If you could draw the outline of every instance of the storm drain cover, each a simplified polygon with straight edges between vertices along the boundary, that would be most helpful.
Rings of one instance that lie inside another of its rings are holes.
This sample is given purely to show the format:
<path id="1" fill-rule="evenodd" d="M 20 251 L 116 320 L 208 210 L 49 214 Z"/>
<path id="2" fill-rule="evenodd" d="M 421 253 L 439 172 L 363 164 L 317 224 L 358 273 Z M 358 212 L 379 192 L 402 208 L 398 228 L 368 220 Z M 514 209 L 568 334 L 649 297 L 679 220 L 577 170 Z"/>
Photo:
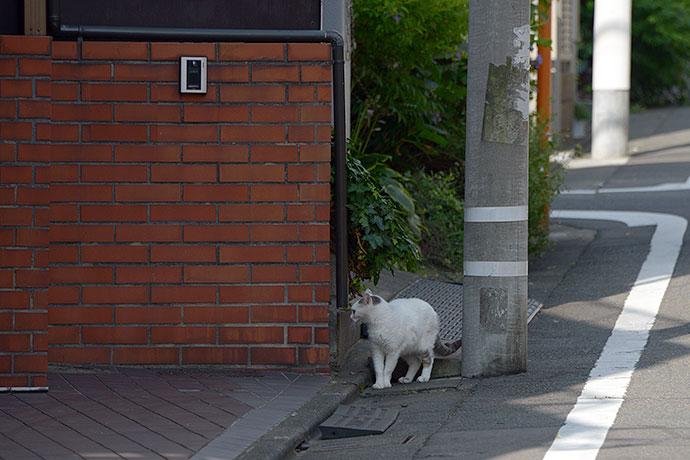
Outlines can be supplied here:
<path id="1" fill-rule="evenodd" d="M 320 425 L 320 430 L 322 434 L 322 439 L 330 439 L 381 434 L 385 432 L 395 421 L 399 413 L 397 409 L 381 408 L 373 408 L 358 406 L 344 405 L 340 405 L 332 415 Z"/>

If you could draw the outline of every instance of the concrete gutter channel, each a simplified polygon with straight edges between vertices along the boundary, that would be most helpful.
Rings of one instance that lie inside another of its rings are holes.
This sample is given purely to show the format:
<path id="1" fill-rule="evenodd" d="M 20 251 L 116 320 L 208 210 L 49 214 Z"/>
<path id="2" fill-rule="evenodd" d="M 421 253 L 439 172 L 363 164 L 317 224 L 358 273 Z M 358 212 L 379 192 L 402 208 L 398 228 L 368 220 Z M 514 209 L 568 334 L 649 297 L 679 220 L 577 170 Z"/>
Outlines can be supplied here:
<path id="1" fill-rule="evenodd" d="M 373 373 L 369 360 L 370 351 L 368 343 L 361 339 L 350 349 L 338 373 L 310 400 L 262 436 L 238 456 L 235 460 L 281 460 L 303 442 L 320 435 L 318 428 L 340 405 L 351 403 L 359 397 L 371 396 L 371 390 L 364 390 L 373 383 Z M 529 322 L 533 319 L 550 295 L 595 236 L 596 232 L 558 224 L 552 220 L 550 240 L 559 242 L 558 247 L 530 265 L 529 293 Z M 427 391 L 437 388 L 459 388 L 465 379 L 459 378 L 459 361 L 449 360 L 437 360 L 431 380 L 426 383 L 412 383 L 402 388 L 399 384 L 384 390 L 377 390 L 377 395 L 398 394 L 402 391 L 412 392 Z M 395 277 L 385 274 L 374 291 L 388 299 L 413 295 L 422 291 L 422 298 L 426 297 L 423 291 L 428 291 L 433 282 L 408 273 L 398 273 Z M 441 310 L 437 309 L 443 323 L 446 313 L 442 304 Z M 461 320 L 456 305 L 453 315 L 456 321 Z M 454 286 L 462 286 L 455 283 L 434 281 Z M 442 324 L 442 329 L 447 328 L 446 324 Z"/>

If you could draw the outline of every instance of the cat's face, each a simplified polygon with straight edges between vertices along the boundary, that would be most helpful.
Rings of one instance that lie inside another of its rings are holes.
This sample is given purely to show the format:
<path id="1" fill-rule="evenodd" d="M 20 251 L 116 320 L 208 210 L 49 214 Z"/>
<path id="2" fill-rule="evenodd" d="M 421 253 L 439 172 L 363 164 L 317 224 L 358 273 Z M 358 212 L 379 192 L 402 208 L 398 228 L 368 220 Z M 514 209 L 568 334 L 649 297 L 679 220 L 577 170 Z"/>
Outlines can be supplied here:
<path id="1" fill-rule="evenodd" d="M 375 306 L 381 302 L 381 298 L 372 294 L 370 290 L 368 290 L 364 293 L 363 297 L 353 304 L 351 308 L 351 320 L 357 324 L 364 322 L 369 314 Z"/>

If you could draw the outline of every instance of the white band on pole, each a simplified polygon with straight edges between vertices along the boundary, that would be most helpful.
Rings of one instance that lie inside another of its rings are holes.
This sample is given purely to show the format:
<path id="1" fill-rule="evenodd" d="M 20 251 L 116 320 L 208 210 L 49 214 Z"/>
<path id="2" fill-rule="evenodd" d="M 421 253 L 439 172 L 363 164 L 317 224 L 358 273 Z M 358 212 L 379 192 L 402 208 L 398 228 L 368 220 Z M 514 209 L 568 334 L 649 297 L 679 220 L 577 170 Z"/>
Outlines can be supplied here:
<path id="1" fill-rule="evenodd" d="M 498 277 L 516 277 L 528 275 L 528 261 L 464 261 L 463 266 L 463 276 Z"/>
<path id="2" fill-rule="evenodd" d="M 464 211 L 464 222 L 515 222 L 528 220 L 528 206 L 522 206 L 490 207 L 466 207 Z"/>

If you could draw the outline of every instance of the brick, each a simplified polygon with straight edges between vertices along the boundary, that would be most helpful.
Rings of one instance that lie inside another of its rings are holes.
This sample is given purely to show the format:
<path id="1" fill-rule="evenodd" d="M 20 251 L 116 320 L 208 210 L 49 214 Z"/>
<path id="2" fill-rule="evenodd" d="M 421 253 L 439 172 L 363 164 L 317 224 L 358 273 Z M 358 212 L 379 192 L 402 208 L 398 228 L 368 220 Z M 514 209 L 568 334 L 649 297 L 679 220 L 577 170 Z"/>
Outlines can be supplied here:
<path id="1" fill-rule="evenodd" d="M 216 262 L 216 248 L 213 246 L 182 246 L 177 245 L 173 246 L 151 246 L 151 262 Z"/>
<path id="2" fill-rule="evenodd" d="M 111 78 L 111 68 L 110 64 L 96 64 L 74 63 L 53 63 L 52 68 L 52 79 L 58 81 L 109 81 Z"/>
<path id="3" fill-rule="evenodd" d="M 155 163 L 162 162 L 180 162 L 180 147 L 176 145 L 115 145 L 114 152 L 114 161 L 119 162 L 151 162 Z"/>
<path id="4" fill-rule="evenodd" d="M 14 270 L 0 270 L 0 288 L 10 288 L 14 287 Z M 8 329 L 10 327 L 5 327 L 2 325 L 4 316 L 4 314 L 0 313 L 0 331 Z"/>
<path id="5" fill-rule="evenodd" d="M 207 303 L 216 301 L 216 286 L 151 286 L 151 303 Z"/>
<path id="6" fill-rule="evenodd" d="M 51 285 L 48 289 L 48 293 L 49 303 L 57 305 L 74 304 L 79 303 L 80 290 L 78 286 L 55 286 Z M 51 324 L 54 322 L 50 319 Z"/>
<path id="7" fill-rule="evenodd" d="M 330 282 L 330 265 L 304 265 L 300 266 L 300 270 L 299 281 L 304 283 L 315 282 Z"/>
<path id="8" fill-rule="evenodd" d="M 288 61 L 307 61 L 311 60 L 328 61 L 331 59 L 331 47 L 327 44 L 323 43 L 319 44 L 315 43 L 290 43 L 288 46 Z"/>
<path id="9" fill-rule="evenodd" d="M 179 64 L 114 64 L 113 69 L 113 81 L 150 82 L 176 82 L 179 78 Z"/>
<path id="10" fill-rule="evenodd" d="M 109 347 L 88 347 L 78 346 L 76 347 L 58 347 L 60 348 L 51 347 L 48 352 L 48 358 L 50 363 L 77 364 L 111 364 L 110 357 L 111 353 Z"/>
<path id="11" fill-rule="evenodd" d="M 288 224 L 254 224 L 250 226 L 250 240 L 253 242 L 269 242 L 292 241 L 297 241 L 298 237 L 298 228 L 296 225 Z"/>
<path id="12" fill-rule="evenodd" d="M 8 184 L 31 183 L 33 182 L 33 168 L 30 166 L 14 166 L 2 165 L 1 167 L 2 175 L 0 175 L 0 184 Z"/>
<path id="13" fill-rule="evenodd" d="M 113 193 L 111 185 L 73 185 L 53 184 L 51 187 L 51 203 L 68 202 L 111 202 Z"/>
<path id="14" fill-rule="evenodd" d="M 49 240 L 48 229 L 22 228 L 18 228 L 16 236 L 17 241 L 16 244 L 19 247 L 47 247 Z M 37 253 L 35 253 L 35 259 L 41 256 Z"/>
<path id="15" fill-rule="evenodd" d="M 30 208 L 8 208 L 0 208 L 0 225 L 5 226 L 29 226 L 33 224 L 32 209 Z"/>
<path id="16" fill-rule="evenodd" d="M 148 180 L 148 175 L 147 166 L 143 165 L 82 165 L 81 170 L 81 178 L 83 182 L 144 182 Z"/>
<path id="17" fill-rule="evenodd" d="M 320 102 L 331 102 L 332 100 L 332 89 L 330 85 L 318 85 L 317 88 L 317 101 Z"/>
<path id="18" fill-rule="evenodd" d="M 248 158 L 248 147 L 237 145 L 183 145 L 183 162 L 214 162 L 229 163 L 246 162 Z"/>
<path id="19" fill-rule="evenodd" d="M 15 118 L 17 114 L 16 107 L 16 100 L 0 100 L 0 118 Z"/>
<path id="20" fill-rule="evenodd" d="M 314 220 L 314 205 L 287 205 L 287 221 L 292 222 L 308 222 Z M 301 239 L 301 233 L 300 236 Z"/>
<path id="21" fill-rule="evenodd" d="M 222 222 L 282 222 L 284 218 L 284 205 L 262 205 L 238 204 L 236 205 L 221 205 L 219 208 L 219 220 Z"/>
<path id="22" fill-rule="evenodd" d="M 218 142 L 218 127 L 215 125 L 151 125 L 151 142 Z"/>
<path id="23" fill-rule="evenodd" d="M 182 240 L 182 227 L 178 225 L 118 225 L 116 229 L 116 242 L 177 242 Z"/>
<path id="24" fill-rule="evenodd" d="M 252 268 L 252 272 L 251 279 L 252 283 L 293 283 L 297 281 L 297 271 L 295 265 L 254 265 Z"/>
<path id="25" fill-rule="evenodd" d="M 49 252 L 49 258 L 50 262 L 55 263 L 75 263 L 79 262 L 80 247 L 76 245 L 63 246 L 61 245 L 51 245 Z"/>
<path id="26" fill-rule="evenodd" d="M 87 326 L 82 328 L 81 335 L 83 344 L 148 344 L 148 327 L 105 326 Z"/>
<path id="27" fill-rule="evenodd" d="M 0 122 L 0 140 L 31 140 L 33 135 L 33 126 L 31 122 Z"/>
<path id="28" fill-rule="evenodd" d="M 194 183 L 203 182 L 216 182 L 217 178 L 217 167 L 214 165 L 199 165 L 159 164 L 153 164 L 151 167 L 151 182 L 190 182 Z"/>
<path id="29" fill-rule="evenodd" d="M 304 202 L 330 202 L 330 184 L 301 184 L 300 186 L 299 201 Z"/>
<path id="30" fill-rule="evenodd" d="M 288 302 L 313 302 L 313 286 L 309 285 L 292 285 L 288 287 Z"/>
<path id="31" fill-rule="evenodd" d="M 251 363 L 255 365 L 259 364 L 270 365 L 291 365 L 296 364 L 295 349 L 291 348 L 261 347 L 252 347 L 250 350 Z"/>
<path id="32" fill-rule="evenodd" d="M 3 352 L 22 352 L 31 351 L 31 346 L 30 342 L 31 334 L 25 333 L 19 334 L 14 333 L 10 334 L 0 334 L 0 350 L 3 350 Z"/>
<path id="33" fill-rule="evenodd" d="M 52 62 L 50 59 L 34 58 L 19 58 L 19 75 L 24 76 L 50 76 L 52 69 Z"/>
<path id="34" fill-rule="evenodd" d="M 276 106 L 262 105 L 257 105 L 252 107 L 252 122 L 261 123 L 280 123 L 297 122 L 299 118 L 298 115 L 298 107 L 293 105 L 280 105 Z"/>
<path id="35" fill-rule="evenodd" d="M 14 355 L 14 373 L 33 373 L 48 372 L 48 358 L 47 354 L 33 354 L 29 355 Z"/>
<path id="36" fill-rule="evenodd" d="M 315 301 L 318 302 L 328 302 L 330 299 L 330 286 L 328 285 L 318 285 L 320 286 L 315 286 Z"/>
<path id="37" fill-rule="evenodd" d="M 50 326 L 48 329 L 48 337 L 50 345 L 71 344 L 78 344 L 80 340 L 80 327 L 76 326 Z"/>
<path id="38" fill-rule="evenodd" d="M 12 355 L 2 355 L 0 358 L 0 374 L 10 374 L 12 370 Z M 4 378 L 6 377 L 0 377 L 0 383 L 5 387 Z M 9 386 L 11 385 L 6 385 Z"/>
<path id="39" fill-rule="evenodd" d="M 301 82 L 331 82 L 331 66 L 325 65 L 302 65 L 301 68 Z"/>
<path id="40" fill-rule="evenodd" d="M 150 45 L 151 60 L 178 60 L 180 56 L 205 56 L 209 60 L 216 60 L 216 47 L 214 43 L 189 43 L 167 42 L 155 42 Z"/>
<path id="41" fill-rule="evenodd" d="M 4 387 L 26 387 L 30 386 L 31 379 L 30 376 L 20 376 L 12 375 L 8 376 L 4 375 L 0 377 L 0 384 Z"/>
<path id="42" fill-rule="evenodd" d="M 307 123 L 314 122 L 331 123 L 331 105 L 302 105 L 300 108 L 300 121 Z"/>
<path id="43" fill-rule="evenodd" d="M 53 144 L 51 147 L 51 161 L 56 162 L 110 162 L 112 159 L 112 147 L 107 145 L 86 145 L 82 144 L 70 145 L 59 145 Z"/>
<path id="44" fill-rule="evenodd" d="M 82 59 L 113 60 L 148 60 L 148 44 L 144 42 L 110 42 L 84 41 L 82 44 Z"/>
<path id="45" fill-rule="evenodd" d="M 260 286 L 220 286 L 220 302 L 247 303 L 274 303 L 284 301 L 284 286 L 273 286 L 264 285 Z"/>
<path id="46" fill-rule="evenodd" d="M 16 204 L 15 201 L 15 195 L 16 187 L 4 187 L 0 189 L 0 205 L 12 205 Z M 1 243 L 0 246 L 4 246 Z"/>
<path id="47" fill-rule="evenodd" d="M 27 144 L 23 143 L 17 145 L 17 161 L 38 162 L 51 162 L 51 156 L 52 146 L 48 144 Z"/>
<path id="48" fill-rule="evenodd" d="M 299 364 L 328 364 L 330 358 L 329 347 L 306 347 L 299 349 Z"/>
<path id="49" fill-rule="evenodd" d="M 182 280 L 182 268 L 171 266 L 152 266 L 118 266 L 115 270 L 115 275 L 116 283 L 121 284 L 139 284 L 158 283 L 162 284 L 167 283 L 180 283 Z"/>
<path id="50" fill-rule="evenodd" d="M 260 245 L 244 246 L 236 245 L 234 246 L 224 246 L 220 247 L 220 263 L 250 263 L 254 262 L 259 263 L 263 262 L 267 263 L 284 262 L 284 248 L 281 246 L 258 246 Z"/>
<path id="51" fill-rule="evenodd" d="M 48 284 L 47 277 L 48 277 L 47 270 L 27 269 L 29 270 L 15 270 L 15 288 L 47 288 Z"/>
<path id="52" fill-rule="evenodd" d="M 326 224 L 320 224 L 322 225 L 315 224 L 317 225 L 300 225 L 300 232 L 299 241 L 306 242 L 326 242 L 330 240 L 330 225 Z"/>
<path id="53" fill-rule="evenodd" d="M 36 79 L 35 82 L 36 93 L 36 97 L 46 98 L 50 98 L 52 93 L 51 88 L 52 84 L 52 80 L 42 79 Z"/>
<path id="54" fill-rule="evenodd" d="M 249 106 L 217 106 L 195 105 L 186 105 L 184 108 L 184 122 L 210 122 L 215 123 L 238 122 L 249 122 Z"/>
<path id="55" fill-rule="evenodd" d="M 120 305 L 125 304 L 147 303 L 149 301 L 148 286 L 100 286 L 96 287 L 82 287 L 82 302 L 88 304 L 116 304 Z"/>
<path id="56" fill-rule="evenodd" d="M 292 202 L 297 201 L 297 185 L 264 185 L 256 184 L 251 186 L 250 194 L 251 196 L 251 201 L 258 202 Z"/>
<path id="57" fill-rule="evenodd" d="M 146 102 L 148 97 L 148 89 L 146 84 L 127 84 L 105 83 L 103 84 L 82 84 L 81 91 L 83 101 L 106 101 L 129 102 Z"/>
<path id="58" fill-rule="evenodd" d="M 329 344 L 329 328 L 325 327 L 320 327 L 322 328 L 315 328 L 314 331 L 314 343 L 319 344 Z"/>
<path id="59" fill-rule="evenodd" d="M 44 185 L 49 187 L 50 181 L 50 169 L 48 165 L 34 165 L 35 177 L 35 184 L 38 186 Z M 36 214 L 35 221 L 37 226 L 43 225 L 47 226 L 49 221 L 48 217 L 48 213 L 47 209 L 36 208 Z M 43 217 L 44 224 L 40 224 L 37 222 Z M 41 212 L 44 216 L 40 216 Z"/>
<path id="60" fill-rule="evenodd" d="M 35 55 L 50 55 L 51 37 L 47 36 L 24 36 L 2 35 L 0 38 L 0 54 L 17 54 L 24 55 L 28 54 Z"/>
<path id="61" fill-rule="evenodd" d="M 216 222 L 216 205 L 166 205 L 150 205 L 150 216 L 151 222 Z"/>
<path id="62" fill-rule="evenodd" d="M 284 45 L 281 43 L 221 43 L 219 47 L 219 61 L 280 61 L 284 60 Z"/>
<path id="63" fill-rule="evenodd" d="M 183 189 L 184 201 L 189 202 L 222 202 L 247 201 L 249 197 L 249 189 L 247 185 L 190 185 L 184 184 Z"/>
<path id="64" fill-rule="evenodd" d="M 241 103 L 249 102 L 266 103 L 276 103 L 285 102 L 286 98 L 286 87 L 283 85 L 253 85 L 249 86 L 239 85 L 220 85 L 220 102 Z"/>
<path id="65" fill-rule="evenodd" d="M 184 269 L 184 283 L 213 283 L 217 284 L 240 283 L 245 283 L 249 282 L 249 267 L 245 266 L 234 266 L 211 265 L 207 266 L 186 266 Z"/>
<path id="66" fill-rule="evenodd" d="M 113 279 L 113 271 L 112 267 L 94 266 L 52 266 L 50 272 L 50 280 L 52 284 L 95 284 L 111 283 Z"/>
<path id="67" fill-rule="evenodd" d="M 116 104 L 114 107 L 114 120 L 117 122 L 177 122 L 181 121 L 181 110 L 179 106 L 175 105 L 167 105 L 157 104 L 153 105 L 133 104 Z"/>
<path id="68" fill-rule="evenodd" d="M 329 319 L 329 313 L 327 305 L 303 305 L 299 307 L 299 323 L 328 323 Z"/>
<path id="69" fill-rule="evenodd" d="M 51 225 L 50 232 L 50 242 L 112 242 L 114 238 L 114 230 L 112 225 Z"/>
<path id="70" fill-rule="evenodd" d="M 284 328 L 277 326 L 255 327 L 223 327 L 219 328 L 219 343 L 224 344 L 284 344 Z"/>
<path id="71" fill-rule="evenodd" d="M 285 141 L 285 126 L 263 125 L 221 125 L 220 130 L 220 134 L 221 142 L 243 142 L 247 143 L 256 142 L 275 142 L 277 143 Z"/>
<path id="72" fill-rule="evenodd" d="M 79 58 L 78 46 L 76 41 L 52 41 L 52 58 L 56 60 L 62 59 L 65 60 L 75 60 Z"/>
<path id="73" fill-rule="evenodd" d="M 60 124 L 36 123 L 36 140 L 43 140 L 59 142 L 79 142 L 79 125 L 75 124 Z"/>
<path id="74" fill-rule="evenodd" d="M 31 301 L 31 296 L 29 291 L 21 291 L 17 290 L 13 291 L 4 291 L 0 291 L 0 305 L 2 305 L 4 309 L 29 309 Z"/>
<path id="75" fill-rule="evenodd" d="M 314 126 L 304 125 L 289 125 L 288 128 L 288 142 L 293 143 L 306 142 L 310 143 L 314 142 L 315 136 L 315 131 Z"/>
<path id="76" fill-rule="evenodd" d="M 184 242 L 217 242 L 221 243 L 234 242 L 249 242 L 249 227 L 246 225 L 188 225 L 184 227 Z"/>
<path id="77" fill-rule="evenodd" d="M 176 202 L 180 200 L 181 194 L 181 187 L 178 185 L 115 185 L 115 201 L 120 202 L 142 202 L 146 203 L 153 202 Z"/>
<path id="78" fill-rule="evenodd" d="M 17 70 L 17 62 L 16 58 L 0 58 L 0 76 L 16 76 Z"/>
<path id="79" fill-rule="evenodd" d="M 293 344 L 293 343 L 310 344 L 312 343 L 312 327 L 288 327 L 288 343 Z"/>
<path id="80" fill-rule="evenodd" d="M 213 85 L 209 85 L 206 94 L 181 94 L 179 91 L 179 84 L 158 84 L 152 83 L 150 86 L 150 98 L 151 102 L 192 102 L 196 103 L 203 102 L 211 102 L 215 103 L 217 100 L 217 88 Z"/>
<path id="81" fill-rule="evenodd" d="M 141 263 L 148 262 L 148 246 L 128 246 L 118 245 L 114 246 L 92 245 L 81 247 L 81 261 L 85 263 L 107 263 L 111 262 L 118 263 Z"/>
<path id="82" fill-rule="evenodd" d="M 245 306 L 220 306 L 214 305 L 212 306 L 188 306 L 184 308 L 184 316 L 186 324 L 192 324 L 196 323 L 203 324 L 243 324 L 249 322 L 249 307 Z"/>
<path id="83" fill-rule="evenodd" d="M 285 166 L 281 165 L 264 165 L 242 164 L 234 164 L 230 165 L 220 165 L 220 182 L 284 182 L 285 178 Z"/>
<path id="84" fill-rule="evenodd" d="M 46 311 L 41 311 L 37 312 L 16 312 L 14 322 L 14 330 L 19 331 L 27 331 L 31 330 L 36 331 L 45 331 L 48 327 L 48 319 Z"/>
<path id="85" fill-rule="evenodd" d="M 248 349 L 245 347 L 186 347 L 182 349 L 182 364 L 248 364 Z"/>
<path id="86" fill-rule="evenodd" d="M 298 161 L 298 147 L 293 145 L 251 145 L 251 161 L 256 163 L 267 162 L 284 162 L 286 163 Z"/>
<path id="87" fill-rule="evenodd" d="M 314 257 L 313 252 L 313 246 L 287 246 L 287 262 L 312 262 Z"/>
<path id="88" fill-rule="evenodd" d="M 316 138 L 316 142 L 321 143 L 330 143 L 332 138 L 332 129 L 330 125 L 320 125 L 316 127 L 317 134 Z"/>
<path id="89" fill-rule="evenodd" d="M 287 178 L 288 182 L 313 182 L 315 175 L 315 169 L 313 165 L 295 164 L 297 165 L 288 165 L 287 172 Z"/>
<path id="90" fill-rule="evenodd" d="M 177 364 L 179 361 L 179 349 L 176 347 L 116 347 L 113 351 L 113 364 Z"/>
<path id="91" fill-rule="evenodd" d="M 288 86 L 288 102 L 314 102 L 316 99 L 316 90 L 314 85 L 304 85 L 300 86 Z"/>
<path id="92" fill-rule="evenodd" d="M 305 162 L 331 162 L 331 145 L 300 145 L 300 161 Z"/>
<path id="93" fill-rule="evenodd" d="M 50 101 L 26 100 L 19 100 L 18 111 L 19 118 L 47 119 L 51 118 L 51 105 Z"/>
<path id="94" fill-rule="evenodd" d="M 252 68 L 251 77 L 253 82 L 295 82 L 299 81 L 299 67 L 292 65 L 253 65 Z"/>
<path id="95" fill-rule="evenodd" d="M 245 65 L 208 65 L 208 81 L 213 82 L 240 82 L 244 83 L 249 81 L 249 66 Z"/>
<path id="96" fill-rule="evenodd" d="M 328 164 L 321 164 L 316 166 L 316 182 L 330 182 L 331 178 L 331 166 Z"/>
<path id="97" fill-rule="evenodd" d="M 82 141 L 86 142 L 101 141 L 105 141 L 120 142 L 124 141 L 139 142 L 146 142 L 148 135 L 148 127 L 143 125 L 126 124 L 108 125 L 102 125 L 84 125 L 82 128 Z"/>
<path id="98" fill-rule="evenodd" d="M 153 324 L 177 324 L 181 323 L 181 307 L 177 306 L 157 306 L 152 305 L 143 307 L 128 306 L 122 307 L 115 307 L 115 324 L 140 324 L 144 325 Z"/>
<path id="99" fill-rule="evenodd" d="M 81 222 L 146 222 L 148 219 L 148 208 L 144 205 L 81 205 Z"/>
<path id="100" fill-rule="evenodd" d="M 151 344 L 216 344 L 216 327 L 204 326 L 153 326 L 151 329 Z"/>
<path id="101" fill-rule="evenodd" d="M 79 85 L 74 83 L 58 83 L 54 82 L 51 86 L 51 93 L 53 101 L 77 101 L 79 97 Z"/>
<path id="102" fill-rule="evenodd" d="M 32 80 L 10 80 L 4 79 L 0 81 L 0 97 L 6 97 L 10 98 L 15 97 L 32 97 L 33 91 L 33 87 Z"/>

